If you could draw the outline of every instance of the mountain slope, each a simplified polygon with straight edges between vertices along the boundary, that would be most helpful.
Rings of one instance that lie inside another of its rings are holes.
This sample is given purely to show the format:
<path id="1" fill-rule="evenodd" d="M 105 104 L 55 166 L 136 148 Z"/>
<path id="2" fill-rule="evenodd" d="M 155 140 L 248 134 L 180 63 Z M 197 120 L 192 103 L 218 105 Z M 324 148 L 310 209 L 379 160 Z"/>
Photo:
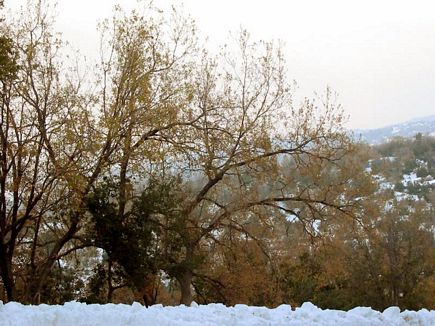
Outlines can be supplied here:
<path id="1" fill-rule="evenodd" d="M 414 119 L 403 123 L 397 124 L 392 125 L 381 128 L 375 129 L 360 129 L 354 130 L 355 136 L 358 140 L 360 138 L 364 141 L 370 144 L 379 144 L 387 141 L 395 137 L 414 137 L 417 133 L 421 133 L 424 135 L 435 135 L 435 115 Z"/>

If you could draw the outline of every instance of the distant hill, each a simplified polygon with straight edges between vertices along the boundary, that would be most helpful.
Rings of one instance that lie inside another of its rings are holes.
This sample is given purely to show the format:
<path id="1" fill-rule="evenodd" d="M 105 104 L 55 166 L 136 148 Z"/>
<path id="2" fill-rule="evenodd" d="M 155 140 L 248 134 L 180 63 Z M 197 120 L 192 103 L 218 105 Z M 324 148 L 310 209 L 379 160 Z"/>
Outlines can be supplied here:
<path id="1" fill-rule="evenodd" d="M 403 137 L 411 137 L 415 136 L 419 132 L 425 135 L 431 135 L 435 136 L 435 115 L 425 117 L 413 119 L 403 123 L 391 125 L 386 127 L 375 129 L 360 129 L 354 130 L 355 136 L 358 140 L 359 136 L 364 141 L 370 144 L 378 144 L 383 143 L 393 138 L 398 136 Z"/>
<path id="2" fill-rule="evenodd" d="M 366 171 L 371 174 L 375 181 L 378 183 L 379 193 L 386 191 L 394 195 L 396 201 L 410 200 L 415 201 L 424 200 L 432 206 L 430 207 L 435 207 L 435 138 L 422 136 L 420 139 L 410 138 L 398 141 L 393 140 L 387 143 L 372 146 L 373 151 L 367 165 Z"/>

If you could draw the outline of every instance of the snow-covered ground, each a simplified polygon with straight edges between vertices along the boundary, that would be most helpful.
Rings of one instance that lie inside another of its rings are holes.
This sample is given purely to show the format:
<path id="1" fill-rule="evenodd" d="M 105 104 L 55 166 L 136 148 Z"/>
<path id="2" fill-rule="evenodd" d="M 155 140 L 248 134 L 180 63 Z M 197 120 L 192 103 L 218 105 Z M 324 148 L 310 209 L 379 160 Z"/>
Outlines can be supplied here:
<path id="1" fill-rule="evenodd" d="M 358 307 L 347 312 L 335 310 L 322 310 L 308 302 L 293 311 L 289 305 L 283 305 L 273 309 L 262 307 L 252 307 L 244 305 L 237 305 L 233 307 L 226 307 L 221 304 L 198 305 L 193 303 L 191 307 L 181 306 L 173 307 L 153 306 L 147 309 L 138 303 L 131 305 L 114 304 L 98 305 L 87 305 L 83 303 L 71 302 L 58 306 L 41 305 L 37 306 L 28 306 L 13 302 L 5 304 L 0 302 L 0 325 L 4 326 L 13 325 L 26 326 L 34 325 L 91 326 L 102 325 L 106 326 L 115 325 L 251 325 L 335 325 L 435 325 L 435 311 L 421 310 L 417 312 L 413 311 L 400 312 L 399 308 L 395 307 L 388 308 L 382 313 L 366 307 Z"/>

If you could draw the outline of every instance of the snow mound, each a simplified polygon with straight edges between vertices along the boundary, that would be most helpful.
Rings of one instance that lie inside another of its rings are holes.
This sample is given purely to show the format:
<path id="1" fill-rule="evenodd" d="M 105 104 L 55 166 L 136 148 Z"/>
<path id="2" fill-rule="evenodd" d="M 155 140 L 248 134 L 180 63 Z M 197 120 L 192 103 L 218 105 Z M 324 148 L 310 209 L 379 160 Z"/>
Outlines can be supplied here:
<path id="1" fill-rule="evenodd" d="M 103 305 L 72 302 L 52 306 L 42 304 L 38 306 L 26 305 L 13 302 L 3 304 L 0 300 L 0 325 L 6 326 L 19 325 L 56 325 L 69 326 L 156 325 L 277 325 L 373 325 L 435 325 L 435 311 L 430 311 L 423 309 L 417 312 L 413 311 L 400 312 L 398 307 L 390 307 L 382 313 L 367 307 L 357 307 L 347 312 L 336 310 L 323 310 L 310 303 L 304 303 L 301 307 L 294 310 L 288 305 L 282 305 L 274 309 L 270 309 L 263 307 L 253 307 L 239 304 L 233 307 L 227 307 L 222 304 L 199 305 L 195 304 L 191 306 L 164 307 L 156 304 L 148 309 L 136 302 L 131 305 L 117 304 L 107 304 Z"/>

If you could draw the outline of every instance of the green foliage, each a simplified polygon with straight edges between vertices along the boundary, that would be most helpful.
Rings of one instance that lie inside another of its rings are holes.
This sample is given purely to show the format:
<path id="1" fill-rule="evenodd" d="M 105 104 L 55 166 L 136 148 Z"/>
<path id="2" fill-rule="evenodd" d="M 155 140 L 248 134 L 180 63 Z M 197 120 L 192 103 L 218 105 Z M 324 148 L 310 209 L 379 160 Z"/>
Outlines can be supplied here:
<path id="1" fill-rule="evenodd" d="M 160 258 L 166 263 L 173 260 L 180 253 L 182 245 L 186 245 L 187 239 L 183 235 L 186 230 L 186 221 L 180 209 L 180 204 L 182 200 L 181 179 L 177 177 L 170 177 L 164 178 L 152 177 L 149 181 L 147 186 L 138 198 L 134 202 L 132 213 L 142 219 L 146 219 L 155 226 L 156 238 L 153 239 L 158 243 L 161 239 L 159 251 Z"/>
<path id="2" fill-rule="evenodd" d="M 89 281 L 88 288 L 89 294 L 85 297 L 81 298 L 81 301 L 85 302 L 89 304 L 100 304 L 106 302 L 105 291 L 107 283 L 107 272 L 103 264 L 99 264 L 94 268 L 92 277 Z"/>
<path id="3" fill-rule="evenodd" d="M 417 169 L 416 173 L 417 177 L 423 178 L 429 175 L 429 172 L 427 168 L 425 167 L 421 167 Z"/>
<path id="4" fill-rule="evenodd" d="M 175 277 L 187 269 L 191 269 L 199 263 L 196 257 L 189 261 L 177 259 L 183 254 L 183 247 L 187 246 L 189 239 L 187 235 L 186 222 L 180 210 L 180 201 L 182 200 L 181 179 L 173 177 L 162 179 L 151 177 L 147 186 L 138 197 L 131 200 L 131 208 L 122 214 L 119 210 L 118 201 L 118 183 L 108 180 L 93 192 L 88 200 L 88 210 L 92 215 L 93 227 L 91 236 L 94 240 L 96 246 L 104 249 L 112 260 L 122 266 L 132 286 L 139 290 L 145 286 L 149 275 L 154 275 L 161 269 L 165 270 L 168 274 Z M 100 269 L 100 277 L 105 277 Z"/>
<path id="5" fill-rule="evenodd" d="M 61 304 L 65 302 L 71 301 L 76 299 L 81 290 L 84 286 L 84 282 L 76 277 L 75 269 L 71 267 L 62 267 L 57 263 L 52 270 L 46 282 L 45 282 L 41 292 L 41 301 L 50 304 Z"/>
<path id="6" fill-rule="evenodd" d="M 285 302 L 291 302 L 298 305 L 302 304 L 303 302 L 312 301 L 316 292 L 317 284 L 317 278 L 320 272 L 320 265 L 309 253 L 305 253 L 298 257 L 297 263 L 283 267 L 285 272 L 281 281 L 285 293 L 283 298 Z"/>
<path id="7" fill-rule="evenodd" d="M 151 219 L 151 212 L 146 210 L 146 206 L 135 204 L 131 212 L 123 213 L 119 212 L 117 202 L 117 184 L 111 181 L 107 181 L 89 196 L 87 204 L 93 220 L 93 235 L 95 245 L 105 250 L 111 259 L 123 267 L 132 285 L 140 290 L 145 284 L 146 276 L 157 272 L 156 253 L 153 240 L 157 231 L 155 225 Z"/>
<path id="8" fill-rule="evenodd" d="M 405 161 L 403 170 L 401 171 L 405 174 L 411 174 L 418 166 L 415 159 L 411 159 L 413 160 L 409 160 Z"/>
<path id="9" fill-rule="evenodd" d="M 355 301 L 347 282 L 340 274 L 326 276 L 325 266 L 322 264 L 323 258 L 317 255 L 306 252 L 297 258 L 295 262 L 285 265 L 281 267 L 284 272 L 282 283 L 282 288 L 284 291 L 284 301 L 298 306 L 305 302 L 311 302 L 324 309 L 339 309 L 348 310 L 355 306 Z"/>
<path id="10" fill-rule="evenodd" d="M 408 193 L 412 195 L 416 195 L 420 197 L 424 197 L 429 193 L 430 189 L 430 187 L 426 186 L 416 183 L 417 184 L 409 183 L 408 184 L 406 188 Z"/>
<path id="11" fill-rule="evenodd" d="M 6 36 L 0 36 L 0 81 L 5 82 L 15 78 L 16 74 L 18 71 L 19 67 L 17 63 L 17 56 L 12 40 Z"/>
<path id="12" fill-rule="evenodd" d="M 394 186 L 394 190 L 399 192 L 403 192 L 405 189 L 405 187 L 401 181 L 397 182 L 396 182 Z"/>
<path id="13" fill-rule="evenodd" d="M 375 147 L 378 152 L 384 157 L 390 157 L 395 156 L 400 152 L 402 151 L 403 147 L 403 145 L 408 143 L 408 140 L 407 140 L 403 138 L 394 138 L 394 139 L 386 143 L 379 145 Z"/>

